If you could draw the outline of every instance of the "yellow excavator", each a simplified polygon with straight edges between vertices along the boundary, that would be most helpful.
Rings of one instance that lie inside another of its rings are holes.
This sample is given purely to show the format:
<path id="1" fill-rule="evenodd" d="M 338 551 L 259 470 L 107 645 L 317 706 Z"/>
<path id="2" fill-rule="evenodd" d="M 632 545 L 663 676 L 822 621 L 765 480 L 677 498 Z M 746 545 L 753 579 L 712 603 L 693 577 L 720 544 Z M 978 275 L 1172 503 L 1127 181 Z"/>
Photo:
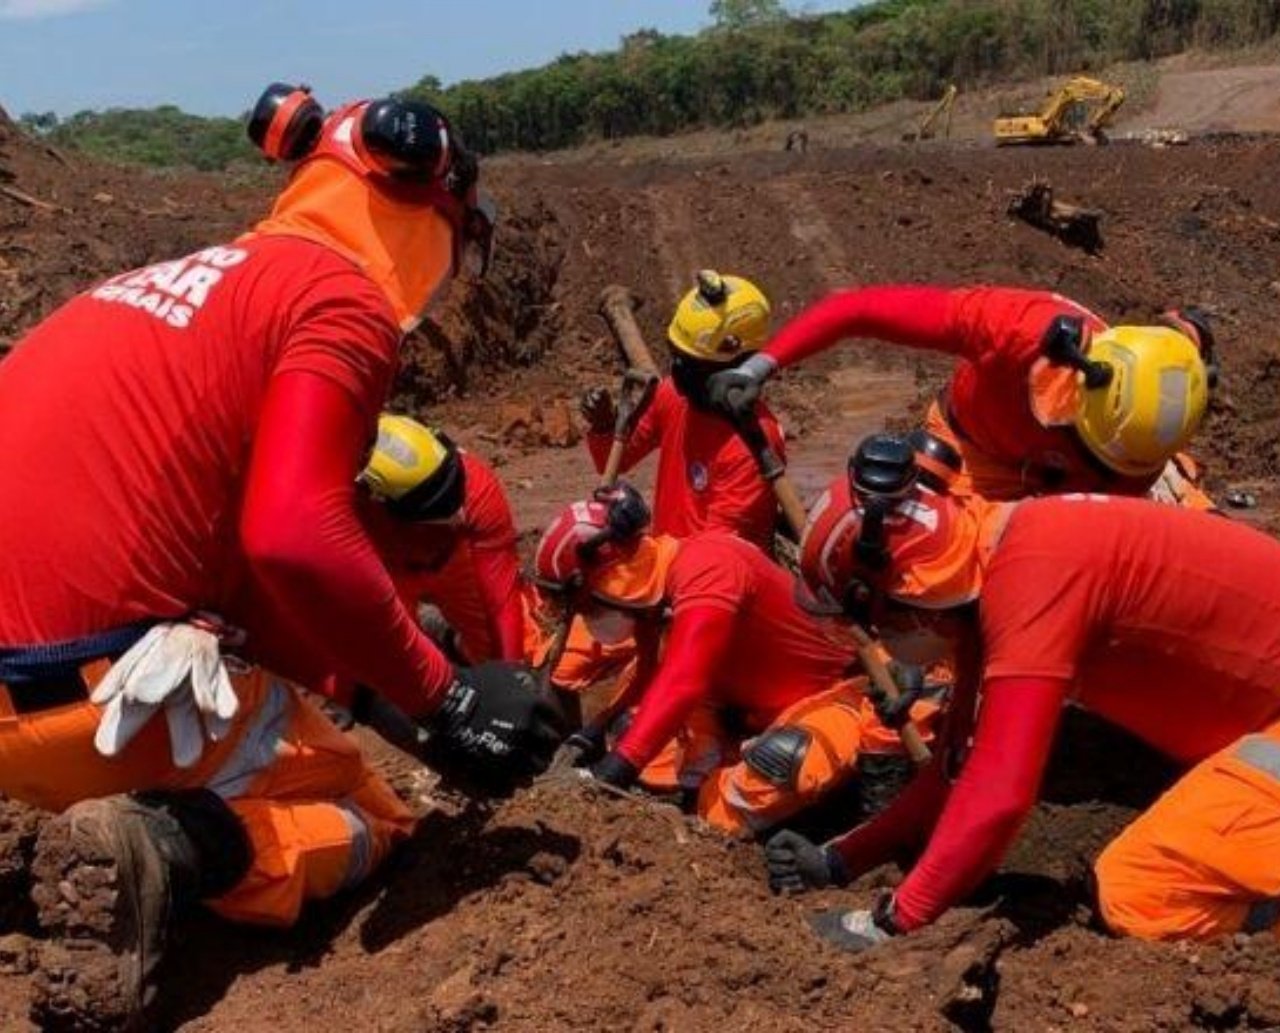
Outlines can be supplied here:
<path id="1" fill-rule="evenodd" d="M 994 132 L 997 145 L 1083 142 L 1096 144 L 1106 142 L 1104 130 L 1124 101 L 1124 89 L 1090 78 L 1081 76 L 1072 78 L 1051 94 L 1040 113 L 1002 117 L 995 119 Z"/>
<path id="2" fill-rule="evenodd" d="M 920 120 L 916 129 L 903 134 L 902 139 L 907 142 L 932 139 L 935 135 L 939 120 L 945 117 L 942 134 L 949 139 L 951 132 L 952 110 L 959 90 L 955 84 L 949 84 L 941 97 L 925 114 Z"/>

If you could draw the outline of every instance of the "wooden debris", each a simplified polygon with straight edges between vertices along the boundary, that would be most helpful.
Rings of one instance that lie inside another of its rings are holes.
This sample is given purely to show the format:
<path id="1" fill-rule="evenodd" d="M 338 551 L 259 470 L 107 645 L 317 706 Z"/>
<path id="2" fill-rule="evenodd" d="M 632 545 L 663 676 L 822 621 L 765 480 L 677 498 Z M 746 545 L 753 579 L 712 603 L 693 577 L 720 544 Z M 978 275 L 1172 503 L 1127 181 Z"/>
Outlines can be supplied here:
<path id="1" fill-rule="evenodd" d="M 22 204 L 42 210 L 70 214 L 71 210 L 55 203 L 41 200 L 14 187 L 7 185 L 0 185 L 0 193 Z"/>
<path id="2" fill-rule="evenodd" d="M 1045 180 L 1034 180 L 1012 196 L 1006 209 L 1007 214 L 1051 234 L 1068 246 L 1080 248 L 1090 254 L 1097 254 L 1104 247 L 1099 224 L 1102 215 L 1100 211 L 1055 200 L 1053 187 Z"/>

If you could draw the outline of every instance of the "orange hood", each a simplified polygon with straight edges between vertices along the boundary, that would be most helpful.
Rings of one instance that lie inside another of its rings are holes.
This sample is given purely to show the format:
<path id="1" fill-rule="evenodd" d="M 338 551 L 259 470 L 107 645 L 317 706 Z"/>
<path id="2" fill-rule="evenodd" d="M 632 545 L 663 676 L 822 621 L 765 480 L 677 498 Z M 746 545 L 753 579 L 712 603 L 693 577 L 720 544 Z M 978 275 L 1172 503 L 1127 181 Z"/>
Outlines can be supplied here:
<path id="1" fill-rule="evenodd" d="M 352 144 L 352 128 L 362 106 L 358 104 L 341 109 L 327 118 L 320 142 L 311 155 L 297 166 L 268 216 L 253 228 L 256 234 L 296 236 L 323 244 L 355 263 L 384 293 L 402 330 L 407 333 L 416 326 L 430 302 L 454 271 L 455 222 L 448 213 L 456 202 L 439 187 L 392 182 L 367 169 Z"/>
<path id="2" fill-rule="evenodd" d="M 591 568 L 587 575 L 588 586 L 593 596 L 605 604 L 627 609 L 647 609 L 660 605 L 666 594 L 669 571 L 678 551 L 678 540 L 666 535 L 646 535 L 637 540 L 634 547 L 609 560 Z"/>

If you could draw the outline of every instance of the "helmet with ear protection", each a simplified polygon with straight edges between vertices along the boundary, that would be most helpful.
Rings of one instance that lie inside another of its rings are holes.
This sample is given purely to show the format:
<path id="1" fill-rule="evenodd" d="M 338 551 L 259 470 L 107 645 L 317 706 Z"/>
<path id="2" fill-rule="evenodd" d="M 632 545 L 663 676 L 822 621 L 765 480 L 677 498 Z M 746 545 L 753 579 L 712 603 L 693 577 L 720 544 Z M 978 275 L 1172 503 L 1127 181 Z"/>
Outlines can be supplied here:
<path id="1" fill-rule="evenodd" d="M 272 161 L 295 161 L 305 156 L 314 148 L 323 127 L 324 115 L 322 108 L 311 95 L 311 88 L 306 85 L 292 86 L 286 83 L 276 82 L 268 86 L 256 103 L 251 113 L 247 129 L 251 141 Z"/>

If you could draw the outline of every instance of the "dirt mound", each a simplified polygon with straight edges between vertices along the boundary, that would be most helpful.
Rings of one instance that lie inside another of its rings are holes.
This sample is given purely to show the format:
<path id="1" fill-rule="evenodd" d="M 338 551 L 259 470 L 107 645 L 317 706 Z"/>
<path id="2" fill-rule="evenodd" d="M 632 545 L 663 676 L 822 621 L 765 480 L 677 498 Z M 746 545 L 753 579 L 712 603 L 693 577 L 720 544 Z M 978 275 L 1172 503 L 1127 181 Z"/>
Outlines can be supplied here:
<path id="1" fill-rule="evenodd" d="M 1149 108 L 1126 124 L 1125 129 L 1172 128 L 1190 132 L 1280 132 L 1280 68 L 1273 64 L 1259 66 L 1187 70 L 1166 70 L 1160 75 L 1154 98 Z"/>
<path id="2" fill-rule="evenodd" d="M 59 150 L 21 132 L 10 120 L 0 120 L 0 352 L 70 295 L 105 276 L 232 238 L 246 229 L 265 211 L 277 181 L 269 174 L 245 183 L 229 183 L 225 177 L 169 174 L 111 166 Z M 495 368 L 527 365 L 541 358 L 563 325 L 554 295 L 562 254 L 555 214 L 537 195 L 517 194 L 503 212 L 501 243 L 492 275 L 480 286 L 457 283 L 405 347 L 398 393 L 400 408 L 414 409 L 469 388 L 478 374 Z"/>
<path id="3" fill-rule="evenodd" d="M 556 301 L 556 290 L 563 257 L 563 242 L 556 215 L 540 196 L 524 197 L 518 207 L 504 211 L 500 242 L 491 273 L 482 284 L 459 282 L 448 287 L 444 301 L 407 341 L 395 390 L 395 405 L 405 411 L 421 411 L 423 407 L 476 387 L 477 378 L 500 368 L 527 367 L 540 360 L 551 348 L 563 328 L 562 306 Z"/>
<path id="4" fill-rule="evenodd" d="M 1139 746 L 1092 721 L 1072 715 L 1050 773 L 1046 796 L 1000 874 L 938 925 L 860 958 L 841 954 L 814 941 L 807 921 L 825 907 L 867 906 L 899 877 L 891 868 L 869 874 L 850 890 L 781 899 L 766 892 L 757 848 L 711 834 L 660 803 L 621 800 L 574 784 L 542 784 L 494 807 L 431 812 L 384 880 L 364 893 L 312 911 L 298 929 L 278 933 L 232 928 L 202 918 L 181 940 L 199 946 L 200 963 L 170 977 L 171 1021 L 197 1031 L 271 1027 L 289 1033 L 324 1023 L 395 1031 L 504 1029 L 761 1030 L 932 1028 L 1212 1029 L 1269 1027 L 1280 1018 L 1274 968 L 1280 956 L 1272 939 L 1240 937 L 1222 945 L 1172 947 L 1111 940 L 1093 929 L 1086 875 L 1095 854 L 1158 790 L 1169 770 Z M 0 1016 L 21 1017 L 27 982 L 4 959 L 22 955 L 22 939 L 0 935 Z M 403 757 L 382 750 L 379 758 L 400 790 L 421 805 L 426 778 Z M 1129 760 L 1124 774 L 1092 763 L 1117 754 Z"/>

